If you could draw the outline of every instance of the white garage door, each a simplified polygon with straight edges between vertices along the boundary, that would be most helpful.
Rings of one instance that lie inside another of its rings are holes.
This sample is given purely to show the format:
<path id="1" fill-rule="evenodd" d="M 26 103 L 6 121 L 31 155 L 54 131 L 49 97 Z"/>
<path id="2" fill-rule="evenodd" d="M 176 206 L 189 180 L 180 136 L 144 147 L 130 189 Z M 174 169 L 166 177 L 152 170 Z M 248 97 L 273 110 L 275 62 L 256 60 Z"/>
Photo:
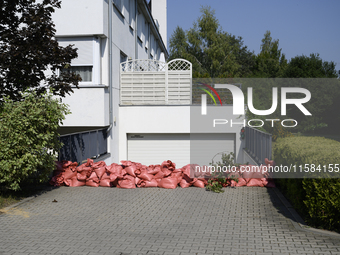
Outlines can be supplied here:
<path id="1" fill-rule="evenodd" d="M 187 134 L 128 134 L 128 160 L 135 162 L 139 162 L 145 165 L 157 164 L 161 164 L 163 161 L 170 160 L 176 163 L 176 167 L 180 168 L 190 163 L 194 163 L 202 165 L 208 165 L 212 158 L 217 154 L 221 152 L 235 152 L 235 134 L 197 134 L 193 135 Z M 217 155 L 214 160 L 215 162 L 221 157 Z"/>

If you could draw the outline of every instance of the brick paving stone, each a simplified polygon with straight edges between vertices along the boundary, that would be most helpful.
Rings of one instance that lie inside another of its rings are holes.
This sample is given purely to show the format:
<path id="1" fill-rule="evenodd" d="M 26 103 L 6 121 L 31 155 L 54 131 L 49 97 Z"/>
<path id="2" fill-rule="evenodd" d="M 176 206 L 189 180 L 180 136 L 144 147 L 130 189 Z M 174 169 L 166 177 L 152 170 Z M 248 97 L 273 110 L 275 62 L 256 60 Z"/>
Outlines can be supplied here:
<path id="1" fill-rule="evenodd" d="M 223 194 L 210 193 L 204 189 L 193 188 L 169 190 L 154 188 L 129 190 L 113 188 L 105 188 L 79 187 L 75 188 L 61 187 L 45 193 L 15 207 L 8 213 L 0 215 L 0 255 L 21 254 L 57 254 L 61 255 L 66 254 L 155 255 L 165 255 L 236 254 L 340 254 L 340 238 L 295 228 L 291 220 L 293 218 L 289 211 L 282 203 L 274 189 L 251 187 L 242 187 L 234 189 L 226 188 Z M 52 203 L 55 198 L 58 202 Z"/>

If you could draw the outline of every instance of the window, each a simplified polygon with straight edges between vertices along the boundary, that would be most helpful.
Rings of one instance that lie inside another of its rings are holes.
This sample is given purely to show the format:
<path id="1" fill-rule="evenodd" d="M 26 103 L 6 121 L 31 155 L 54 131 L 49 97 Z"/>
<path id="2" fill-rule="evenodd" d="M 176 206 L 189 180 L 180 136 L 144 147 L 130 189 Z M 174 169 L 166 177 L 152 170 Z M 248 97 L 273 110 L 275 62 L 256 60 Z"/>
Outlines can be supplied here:
<path id="1" fill-rule="evenodd" d="M 81 76 L 82 80 L 79 84 L 82 85 L 90 85 L 97 84 L 97 85 L 101 83 L 100 76 L 100 38 L 94 37 L 75 37 L 73 38 L 57 38 L 59 45 L 65 47 L 69 45 L 74 45 L 74 48 L 77 48 L 78 57 L 72 60 L 69 68 L 61 70 L 63 72 L 73 72 Z"/>
<path id="2" fill-rule="evenodd" d="M 82 82 L 92 82 L 92 71 L 93 67 L 91 66 L 70 66 L 69 68 L 61 70 L 63 71 L 61 72 L 74 72 L 75 74 L 79 74 L 82 79 L 81 83 Z"/>
<path id="3" fill-rule="evenodd" d="M 143 37 L 143 31 L 144 21 L 145 23 L 143 15 L 140 13 L 138 13 L 137 24 L 137 34 L 140 41 L 143 42 L 144 38 Z"/>
<path id="4" fill-rule="evenodd" d="M 125 55 L 122 51 L 120 54 L 120 63 L 126 62 L 127 60 L 127 55 Z"/>
<path id="5" fill-rule="evenodd" d="M 117 9 L 121 12 L 122 12 L 122 0 L 113 0 L 113 2 Z"/>
<path id="6" fill-rule="evenodd" d="M 135 29 L 135 11 L 134 0 L 129 0 L 129 24 L 132 29 Z"/>

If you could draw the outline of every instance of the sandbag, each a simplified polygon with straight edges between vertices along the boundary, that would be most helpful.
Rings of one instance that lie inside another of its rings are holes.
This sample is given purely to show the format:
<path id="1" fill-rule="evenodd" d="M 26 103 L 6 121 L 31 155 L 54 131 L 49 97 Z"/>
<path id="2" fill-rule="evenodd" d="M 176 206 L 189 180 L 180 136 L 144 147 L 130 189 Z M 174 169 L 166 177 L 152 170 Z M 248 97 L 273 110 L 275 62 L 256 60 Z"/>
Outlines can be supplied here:
<path id="1" fill-rule="evenodd" d="M 161 166 L 159 165 L 151 165 L 147 167 L 147 171 L 149 174 L 156 175 L 160 170 L 161 172 Z"/>
<path id="2" fill-rule="evenodd" d="M 143 181 L 144 185 L 145 183 L 144 187 L 158 187 L 158 183 L 157 180 L 153 179 L 149 181 Z"/>
<path id="3" fill-rule="evenodd" d="M 163 179 L 165 176 L 164 172 L 160 170 L 154 177 L 154 179 Z"/>
<path id="4" fill-rule="evenodd" d="M 76 171 L 79 172 L 86 171 L 90 171 L 91 172 L 92 171 L 92 167 L 91 166 L 87 166 L 87 163 L 85 163 L 81 165 L 76 168 Z"/>
<path id="5" fill-rule="evenodd" d="M 193 186 L 200 188 L 204 188 L 205 187 L 204 183 L 200 180 L 196 180 L 193 184 Z"/>
<path id="6" fill-rule="evenodd" d="M 129 175 L 125 175 L 123 179 L 119 180 L 118 181 L 117 188 L 133 189 L 136 188 L 135 180 L 134 177 L 133 177 Z"/>
<path id="7" fill-rule="evenodd" d="M 165 168 L 170 170 L 171 171 L 175 170 L 176 166 L 176 164 L 169 160 L 165 161 L 161 164 L 162 169 L 163 168 Z"/>
<path id="8" fill-rule="evenodd" d="M 72 180 L 70 179 L 64 179 L 64 183 L 66 186 L 70 186 L 72 183 L 71 184 Z"/>
<path id="9" fill-rule="evenodd" d="M 85 186 L 86 182 L 85 181 L 81 181 L 76 178 L 78 177 L 73 177 L 71 180 L 70 187 L 74 187 Z"/>
<path id="10" fill-rule="evenodd" d="M 121 162 L 121 164 L 125 167 L 133 165 L 132 164 L 132 162 L 130 161 L 123 160 L 119 162 Z"/>
<path id="11" fill-rule="evenodd" d="M 106 171 L 106 166 L 102 166 L 98 168 L 94 168 L 94 171 L 99 179 L 101 179 L 103 175 Z"/>
<path id="12" fill-rule="evenodd" d="M 135 173 L 136 167 L 136 166 L 132 164 L 132 165 L 129 166 L 124 168 L 124 169 L 128 175 L 129 174 L 131 176 L 136 177 Z"/>
<path id="13" fill-rule="evenodd" d="M 71 178 L 76 176 L 77 174 L 77 172 L 75 171 L 70 170 L 72 169 L 66 169 L 63 173 L 64 179 L 71 179 Z"/>
<path id="14" fill-rule="evenodd" d="M 145 171 L 143 171 L 138 175 L 138 179 L 139 178 L 146 181 L 151 181 L 154 177 L 154 176 L 150 174 Z"/>
<path id="15" fill-rule="evenodd" d="M 247 184 L 248 187 L 264 187 L 264 186 L 261 179 L 255 178 L 254 178 L 250 180 Z"/>
<path id="16" fill-rule="evenodd" d="M 164 188 L 167 189 L 174 189 L 176 188 L 178 183 L 177 178 L 169 177 L 165 178 L 161 179 L 162 180 L 158 183 L 158 187 Z"/>
<path id="17" fill-rule="evenodd" d="M 88 172 L 84 171 L 79 173 L 77 173 L 77 179 L 80 181 L 84 181 L 88 178 L 87 173 Z"/>
<path id="18" fill-rule="evenodd" d="M 239 178 L 238 180 L 238 184 L 237 182 L 236 187 L 240 187 L 248 185 L 247 184 L 246 180 L 243 178 Z"/>
<path id="19" fill-rule="evenodd" d="M 180 182 L 179 184 L 181 188 L 187 188 L 191 186 L 190 182 L 187 182 L 186 179 L 183 178 Z"/>
<path id="20" fill-rule="evenodd" d="M 110 174 L 111 176 L 110 172 L 106 172 L 102 175 L 101 180 L 106 179 L 110 179 Z"/>
<path id="21" fill-rule="evenodd" d="M 101 179 L 99 183 L 99 186 L 104 187 L 111 187 L 111 183 L 110 179 Z"/>
<path id="22" fill-rule="evenodd" d="M 236 181 L 232 180 L 231 181 L 230 187 L 231 186 L 232 187 L 236 187 L 237 183 Z"/>
<path id="23" fill-rule="evenodd" d="M 97 187 L 99 187 L 99 181 L 97 182 L 93 180 L 86 180 L 86 186 Z"/>
<path id="24" fill-rule="evenodd" d="M 165 168 L 162 168 L 161 170 L 164 174 L 165 177 L 167 177 L 171 175 L 172 171 L 167 168 L 163 167 Z"/>

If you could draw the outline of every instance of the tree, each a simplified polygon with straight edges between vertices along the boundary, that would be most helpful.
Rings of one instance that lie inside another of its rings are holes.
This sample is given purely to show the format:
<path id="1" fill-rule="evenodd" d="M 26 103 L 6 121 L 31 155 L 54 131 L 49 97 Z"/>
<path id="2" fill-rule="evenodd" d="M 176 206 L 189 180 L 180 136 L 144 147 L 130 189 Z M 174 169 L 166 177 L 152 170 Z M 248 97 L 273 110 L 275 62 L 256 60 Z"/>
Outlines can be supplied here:
<path id="1" fill-rule="evenodd" d="M 273 40 L 271 36 L 271 32 L 267 30 L 262 41 L 261 48 L 261 52 L 256 56 L 254 56 L 255 64 L 253 70 L 253 76 L 261 78 L 273 78 L 281 76 L 285 69 L 287 65 L 287 60 L 285 59 L 285 55 L 281 53 L 282 49 L 279 49 L 279 40 Z"/>
<path id="2" fill-rule="evenodd" d="M 250 69 L 248 65 L 253 65 L 252 53 L 248 51 L 246 46 L 243 46 L 243 42 L 241 37 L 236 38 L 221 29 L 219 22 L 215 16 L 215 12 L 209 7 L 202 7 L 201 10 L 202 15 L 198 19 L 193 25 L 194 26 L 185 33 L 179 26 L 175 31 L 170 40 L 170 59 L 181 57 L 193 63 L 193 77 L 197 78 L 212 77 L 217 78 L 238 77 L 247 75 L 250 73 Z"/>
<path id="3" fill-rule="evenodd" d="M 35 0 L 4 0 L 0 2 L 0 103 L 3 102 L 3 97 L 8 96 L 14 100 L 20 100 L 22 97 L 22 92 L 29 89 L 36 91 L 38 96 L 44 93 L 48 88 L 52 88 L 54 95 L 64 96 L 68 93 L 72 92 L 71 84 L 76 85 L 81 80 L 80 76 L 70 72 L 62 72 L 58 76 L 58 70 L 69 67 L 71 60 L 77 57 L 76 49 L 70 45 L 64 48 L 59 46 L 57 41 L 54 37 L 56 31 L 51 16 L 55 8 L 61 8 L 61 2 L 57 0 L 43 0 L 42 3 L 36 3 Z M 51 75 L 45 74 L 48 69 Z"/>
<path id="4" fill-rule="evenodd" d="M 337 75 L 334 62 L 330 62 L 324 61 L 320 58 L 319 54 L 310 54 L 310 56 L 308 57 L 304 55 L 295 57 L 291 59 L 282 77 L 289 78 L 337 78 Z"/>

